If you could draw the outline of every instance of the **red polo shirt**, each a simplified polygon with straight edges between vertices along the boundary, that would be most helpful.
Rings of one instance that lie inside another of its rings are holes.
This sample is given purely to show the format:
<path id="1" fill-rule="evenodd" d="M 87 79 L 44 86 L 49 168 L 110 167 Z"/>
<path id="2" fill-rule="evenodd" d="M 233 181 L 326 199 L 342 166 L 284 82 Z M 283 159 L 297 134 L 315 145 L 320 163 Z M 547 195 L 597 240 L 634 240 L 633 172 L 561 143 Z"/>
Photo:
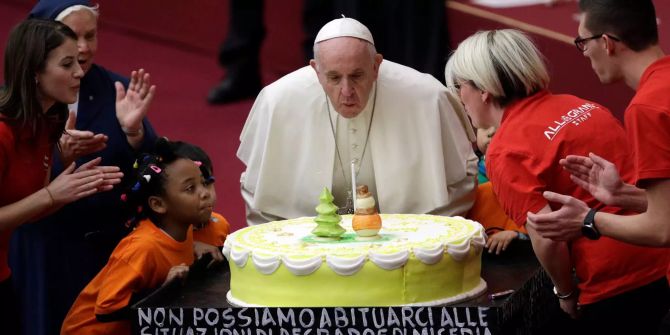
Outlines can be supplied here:
<path id="1" fill-rule="evenodd" d="M 656 61 L 646 69 L 641 78 L 636 94 L 626 110 L 624 118 L 627 135 L 632 149 L 634 165 L 634 181 L 639 186 L 646 180 L 670 178 L 670 55 Z M 668 264 L 667 277 L 670 283 L 670 264 Z"/>
<path id="2" fill-rule="evenodd" d="M 670 55 L 655 62 L 646 69 L 640 81 L 637 92 L 625 112 L 624 120 L 634 159 L 634 181 L 638 183 L 644 180 L 661 178 L 665 179 L 670 178 Z"/>
<path id="3" fill-rule="evenodd" d="M 536 212 L 548 204 L 541 193 L 548 191 L 571 195 L 586 202 L 591 207 L 603 207 L 590 194 L 573 183 L 558 161 L 569 154 L 584 155 L 593 152 L 616 164 L 624 180 L 632 181 L 632 169 L 625 132 L 619 122 L 603 106 L 569 95 L 554 95 L 544 91 L 512 104 L 505 110 L 501 124 L 487 151 L 487 170 L 498 199 L 510 218 L 520 225 L 525 225 L 527 212 Z M 667 250 L 634 246 L 604 237 L 594 242 L 583 237 L 572 242 L 570 246 L 571 259 L 576 271 L 581 292 L 579 300 L 581 304 L 589 304 L 647 284 L 664 276 L 668 260 Z M 614 213 L 623 213 L 618 209 L 605 207 L 603 211 Z M 559 209 L 556 204 L 549 204 L 553 210 Z"/>
<path id="4" fill-rule="evenodd" d="M 48 167 L 50 167 L 53 144 L 48 141 L 48 131 L 39 131 L 37 138 L 33 138 L 30 129 L 17 130 L 1 120 L 0 122 L 0 206 L 5 206 L 18 201 L 34 193 L 45 186 L 48 179 Z M 0 230 L 0 282 L 6 280 L 11 274 L 8 264 L 8 248 L 12 230 Z"/>

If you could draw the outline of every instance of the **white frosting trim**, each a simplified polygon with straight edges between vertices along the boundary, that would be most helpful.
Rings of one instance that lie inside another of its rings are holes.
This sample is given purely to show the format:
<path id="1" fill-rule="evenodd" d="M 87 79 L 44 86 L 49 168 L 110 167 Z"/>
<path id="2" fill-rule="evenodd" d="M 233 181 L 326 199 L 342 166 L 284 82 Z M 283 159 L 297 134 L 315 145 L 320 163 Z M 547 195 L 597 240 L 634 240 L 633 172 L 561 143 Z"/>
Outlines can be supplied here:
<path id="1" fill-rule="evenodd" d="M 471 245 L 474 247 L 475 253 L 480 253 L 485 246 L 486 244 L 486 240 L 487 238 L 484 231 L 480 230 L 478 235 L 472 237 L 471 241 Z"/>
<path id="2" fill-rule="evenodd" d="M 340 275 L 346 276 L 353 275 L 361 269 L 365 263 L 366 257 L 363 255 L 357 257 L 349 258 L 343 258 L 335 256 L 328 255 L 326 257 L 326 261 L 330 268 L 335 272 Z"/>
<path id="3" fill-rule="evenodd" d="M 239 267 L 241 268 L 245 266 L 247 262 L 250 251 L 242 249 L 239 249 L 231 248 L 230 255 L 230 257 L 235 264 Z"/>
<path id="4" fill-rule="evenodd" d="M 438 306 L 458 303 L 478 296 L 485 292 L 487 288 L 487 284 L 482 278 L 476 287 L 469 291 L 447 298 L 424 302 L 416 303 L 412 303 L 399 306 Z M 250 304 L 238 299 L 233 296 L 231 291 L 229 290 L 226 295 L 227 301 L 234 307 L 269 307 L 255 304 Z M 270 306 L 273 307 L 282 307 L 280 306 Z"/>
<path id="5" fill-rule="evenodd" d="M 419 247 L 413 249 L 414 255 L 422 262 L 429 265 L 438 263 L 443 258 L 444 254 L 444 248 L 442 244 L 438 244 L 433 248 L 417 248 Z"/>
<path id="6" fill-rule="evenodd" d="M 295 275 L 300 276 L 308 275 L 318 270 L 323 262 L 321 256 L 316 256 L 311 258 L 305 259 L 293 259 L 283 256 L 282 260 L 289 271 Z"/>
<path id="7" fill-rule="evenodd" d="M 231 244 L 228 239 L 224 242 L 224 244 L 222 250 L 222 254 L 228 259 L 230 259 Z"/>
<path id="8" fill-rule="evenodd" d="M 409 258 L 410 254 L 408 250 L 405 250 L 394 253 L 388 254 L 381 254 L 370 252 L 369 257 L 371 261 L 381 268 L 387 270 L 393 270 L 404 266 Z"/>
<path id="9" fill-rule="evenodd" d="M 289 271 L 296 275 L 308 275 L 319 269 L 323 260 L 323 256 L 317 256 L 307 259 L 291 259 L 284 255 L 272 255 L 264 254 L 258 255 L 240 247 L 235 248 L 234 238 L 228 238 L 222 250 L 223 254 L 241 268 L 245 266 L 251 252 L 254 265 L 258 271 L 267 275 L 275 272 L 279 266 L 283 262 Z M 346 257 L 326 256 L 326 262 L 333 271 L 341 275 L 353 275 L 364 266 L 366 259 L 368 259 L 381 268 L 388 270 L 400 268 L 406 264 L 410 255 L 410 249 L 389 254 L 385 253 L 375 253 L 371 251 L 367 254 L 354 257 Z M 458 244 L 443 244 L 432 247 L 415 247 L 411 249 L 417 259 L 426 264 L 434 264 L 440 261 L 444 256 L 444 249 L 455 261 L 463 261 L 469 254 L 471 248 L 477 253 L 481 252 L 486 242 L 486 235 L 480 226 L 473 234 Z M 454 217 L 466 221 L 475 222 L 461 217 Z"/>
<path id="10" fill-rule="evenodd" d="M 465 239 L 465 240 L 458 244 L 451 244 L 447 246 L 447 253 L 449 253 L 454 260 L 459 261 L 463 261 L 467 256 L 469 252 L 470 248 L 470 240 L 472 239 Z"/>
<path id="11" fill-rule="evenodd" d="M 277 256 L 273 255 L 266 256 L 262 256 L 257 254 L 253 254 L 252 257 L 253 262 L 257 270 L 261 273 L 267 275 L 274 273 L 281 263 L 281 259 Z"/>

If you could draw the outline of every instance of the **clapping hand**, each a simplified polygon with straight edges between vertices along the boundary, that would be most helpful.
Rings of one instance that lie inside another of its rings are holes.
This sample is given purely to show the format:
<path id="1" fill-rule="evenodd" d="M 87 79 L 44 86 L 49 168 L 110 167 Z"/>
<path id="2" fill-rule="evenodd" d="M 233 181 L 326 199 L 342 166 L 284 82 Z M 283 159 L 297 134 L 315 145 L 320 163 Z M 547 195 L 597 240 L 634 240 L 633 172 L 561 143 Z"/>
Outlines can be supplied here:
<path id="1" fill-rule="evenodd" d="M 90 131 L 77 130 L 75 127 L 76 123 L 76 115 L 74 111 L 70 111 L 65 127 L 65 131 L 59 140 L 59 146 L 64 167 L 67 166 L 76 160 L 82 157 L 99 151 L 105 149 L 108 138 L 105 134 L 95 134 Z"/>
<path id="2" fill-rule="evenodd" d="M 71 163 L 64 171 L 49 184 L 46 188 L 53 201 L 53 206 L 61 206 L 99 192 L 111 190 L 114 185 L 120 183 L 123 173 L 121 173 L 118 167 L 110 166 L 99 166 L 101 159 L 97 158 L 82 165 L 75 170 L 75 163 Z"/>
<path id="3" fill-rule="evenodd" d="M 589 192 L 598 200 L 607 205 L 614 205 L 614 195 L 616 191 L 622 188 L 624 184 L 615 165 L 599 156 L 590 152 L 589 157 L 570 155 L 559 161 L 563 168 L 571 174 L 570 178 L 575 183 Z"/>
<path id="4" fill-rule="evenodd" d="M 576 184 L 589 192 L 598 200 L 607 205 L 616 205 L 616 195 L 625 185 L 622 180 L 615 165 L 597 155 L 590 153 L 588 157 L 574 155 L 570 155 L 559 161 L 564 169 L 570 173 L 571 180 Z M 560 241 L 568 241 L 580 237 L 584 219 L 589 210 L 589 206 L 585 202 L 568 195 L 563 195 L 547 191 L 542 195 L 550 202 L 562 204 L 561 208 L 550 213 L 542 214 L 527 213 L 528 224 L 536 230 L 542 237 Z"/>
<path id="5" fill-rule="evenodd" d="M 96 170 L 102 173 L 103 181 L 101 185 L 98 189 L 99 192 L 108 191 L 112 189 L 114 185 L 121 183 L 123 176 L 123 172 L 121 172 L 119 167 L 115 166 L 100 166 L 102 159 L 98 157 L 82 165 L 75 170 L 75 172 L 90 170 Z"/>
<path id="6" fill-rule="evenodd" d="M 541 214 L 527 212 L 527 224 L 540 234 L 542 237 L 560 241 L 567 241 L 575 239 L 581 236 L 581 229 L 583 225 L 583 221 L 589 210 L 587 204 L 582 201 L 571 196 L 546 191 L 542 194 L 548 201 L 562 204 L 561 208 L 553 212 Z"/>
<path id="7" fill-rule="evenodd" d="M 116 92 L 116 114 L 118 121 L 122 128 L 127 134 L 134 133 L 138 133 L 142 131 L 142 121 L 145 117 L 155 93 L 155 85 L 150 84 L 150 74 L 145 72 L 143 68 L 138 71 L 132 71 L 130 83 L 126 91 L 120 82 L 115 82 Z"/>

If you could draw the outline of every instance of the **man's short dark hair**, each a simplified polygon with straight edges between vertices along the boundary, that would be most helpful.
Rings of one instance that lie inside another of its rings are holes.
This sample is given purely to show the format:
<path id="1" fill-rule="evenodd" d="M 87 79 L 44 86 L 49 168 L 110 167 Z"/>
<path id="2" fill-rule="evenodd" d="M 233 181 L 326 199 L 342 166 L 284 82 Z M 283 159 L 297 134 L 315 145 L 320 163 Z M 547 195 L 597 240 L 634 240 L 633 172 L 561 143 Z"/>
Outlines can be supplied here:
<path id="1" fill-rule="evenodd" d="M 586 15 L 585 27 L 594 34 L 601 34 L 608 33 L 617 37 L 632 50 L 636 51 L 640 51 L 654 45 L 658 44 L 658 33 L 655 10 L 652 0 L 580 0 L 579 4 L 581 12 Z"/>

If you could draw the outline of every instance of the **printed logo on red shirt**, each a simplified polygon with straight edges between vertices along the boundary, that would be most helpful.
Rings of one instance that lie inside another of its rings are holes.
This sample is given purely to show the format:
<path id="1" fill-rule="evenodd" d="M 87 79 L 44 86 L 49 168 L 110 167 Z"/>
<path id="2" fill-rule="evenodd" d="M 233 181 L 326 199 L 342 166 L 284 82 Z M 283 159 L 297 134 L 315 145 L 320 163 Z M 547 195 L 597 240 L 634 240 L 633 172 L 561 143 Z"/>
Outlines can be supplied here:
<path id="1" fill-rule="evenodd" d="M 561 119 L 557 121 L 553 121 L 553 124 L 547 127 L 547 129 L 544 133 L 545 137 L 549 140 L 553 140 L 564 127 L 570 124 L 577 126 L 589 119 L 591 115 L 590 111 L 599 107 L 591 103 L 586 103 L 578 107 L 567 112 L 565 115 L 561 116 Z"/>

